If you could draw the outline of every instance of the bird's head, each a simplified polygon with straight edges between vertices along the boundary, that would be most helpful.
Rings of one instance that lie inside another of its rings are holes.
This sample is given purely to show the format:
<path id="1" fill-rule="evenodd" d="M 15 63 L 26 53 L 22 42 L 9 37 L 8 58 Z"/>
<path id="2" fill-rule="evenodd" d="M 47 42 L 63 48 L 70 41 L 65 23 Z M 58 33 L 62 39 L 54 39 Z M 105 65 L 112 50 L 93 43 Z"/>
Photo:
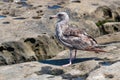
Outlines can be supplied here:
<path id="1" fill-rule="evenodd" d="M 55 15 L 51 16 L 50 15 L 50 19 L 57 18 L 61 21 L 64 20 L 68 21 L 69 19 L 69 17 L 67 13 L 65 12 L 60 12 Z"/>

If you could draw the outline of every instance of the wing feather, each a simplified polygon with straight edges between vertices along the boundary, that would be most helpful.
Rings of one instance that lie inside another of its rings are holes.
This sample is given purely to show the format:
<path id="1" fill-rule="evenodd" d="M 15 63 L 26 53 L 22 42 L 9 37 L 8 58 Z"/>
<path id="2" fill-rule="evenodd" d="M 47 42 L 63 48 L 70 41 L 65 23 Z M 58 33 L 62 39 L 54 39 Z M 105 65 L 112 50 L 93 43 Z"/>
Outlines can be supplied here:
<path id="1" fill-rule="evenodd" d="M 93 46 L 97 45 L 97 41 L 86 33 L 86 32 L 77 28 L 69 28 L 71 27 L 67 28 L 67 29 L 63 31 L 63 35 L 60 39 L 65 43 L 73 45 L 72 46 L 72 48 L 79 49 L 85 49 L 91 47 L 95 47 Z M 67 47 L 69 47 L 68 45 Z"/>

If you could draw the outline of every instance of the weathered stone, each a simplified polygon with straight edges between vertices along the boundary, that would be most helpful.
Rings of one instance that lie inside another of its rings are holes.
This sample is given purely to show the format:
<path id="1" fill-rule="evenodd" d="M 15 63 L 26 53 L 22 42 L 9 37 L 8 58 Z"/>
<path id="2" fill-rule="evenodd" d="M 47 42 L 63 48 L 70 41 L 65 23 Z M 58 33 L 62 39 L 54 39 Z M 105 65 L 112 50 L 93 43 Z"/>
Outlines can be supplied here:
<path id="1" fill-rule="evenodd" d="M 61 67 L 61 64 L 66 64 L 66 63 L 68 59 L 64 59 L 69 57 L 68 56 L 67 53 L 69 52 L 66 50 L 60 53 L 55 57 L 51 59 L 46 60 L 38 62 L 29 62 L 12 65 L 4 66 L 0 66 L 0 79 L 3 80 L 31 80 L 29 79 L 36 80 L 40 79 L 47 80 L 67 80 L 65 79 L 74 80 L 102 80 L 100 79 L 107 80 L 105 79 L 119 80 L 119 75 L 120 69 L 119 71 L 120 61 L 119 63 L 120 57 L 119 59 L 120 51 L 120 43 L 114 43 L 110 44 L 107 44 L 107 48 L 104 49 L 106 49 L 108 48 L 109 53 L 101 53 L 97 54 L 93 52 L 82 51 L 78 51 L 77 58 L 74 60 L 72 65 L 67 67 Z M 116 46 L 114 47 L 109 47 L 111 46 Z M 113 52 L 116 51 L 115 53 Z M 32 42 L 34 42 L 33 40 Z M 108 63 L 109 62 L 111 63 Z"/>
<path id="2" fill-rule="evenodd" d="M 101 6 L 97 8 L 94 14 L 97 18 L 101 18 L 105 19 L 108 18 L 112 18 L 112 13 L 111 9 L 107 6 Z"/>
<path id="3" fill-rule="evenodd" d="M 120 72 L 120 68 L 119 70 L 120 66 L 120 62 L 116 62 L 118 63 L 113 64 L 110 66 L 104 66 L 90 73 L 88 78 L 85 80 L 105 80 L 109 79 L 114 80 L 119 80 L 120 78 L 119 74 Z"/>
<path id="4" fill-rule="evenodd" d="M 95 22 L 87 20 L 86 19 L 86 24 L 89 26 L 86 26 L 86 29 L 87 33 L 93 37 L 97 37 L 100 36 L 100 31 L 98 27 L 96 26 Z"/>
<path id="5" fill-rule="evenodd" d="M 104 24 L 103 27 L 106 33 L 110 33 L 119 32 L 120 30 L 120 22 L 108 22 Z"/>
<path id="6" fill-rule="evenodd" d="M 101 36 L 96 38 L 97 42 L 101 44 L 114 42 L 119 42 L 120 40 L 120 36 L 119 38 L 120 32 L 116 32 L 116 33 L 109 34 Z"/>
<path id="7" fill-rule="evenodd" d="M 35 53 L 37 57 L 39 60 L 43 60 L 47 58 L 50 58 L 54 56 L 59 52 L 64 49 L 63 46 L 58 43 L 58 40 L 57 42 L 54 36 L 51 36 L 51 37 L 46 34 L 42 34 L 44 35 L 40 35 L 36 38 L 28 38 L 23 41 L 27 44 L 27 45 L 31 47 L 31 48 Z"/>
<path id="8" fill-rule="evenodd" d="M 1 56 L 0 61 L 1 61 L 0 65 L 7 64 L 12 64 L 24 62 L 29 61 L 39 60 L 43 60 L 49 58 L 50 58 L 56 55 L 56 54 L 64 49 L 64 47 L 60 44 L 56 40 L 54 36 L 51 36 L 51 37 L 46 34 L 42 34 L 44 35 L 39 35 L 38 37 L 34 38 L 29 38 L 23 39 L 20 41 L 14 41 L 10 42 L 2 43 L 0 47 L 0 58 Z"/>
<path id="9" fill-rule="evenodd" d="M 68 62 L 66 58 L 68 58 L 68 53 L 70 53 L 66 50 L 60 53 L 55 57 L 51 59 L 43 60 L 45 61 L 35 62 L 29 62 L 12 65 L 4 66 L 0 66 L 0 79 L 3 80 L 29 80 L 31 79 L 36 80 L 40 79 L 47 80 L 64 80 L 68 79 L 82 80 L 87 80 L 85 79 L 92 80 L 102 80 L 100 79 L 107 80 L 105 79 L 119 80 L 119 71 L 120 61 L 119 63 L 120 57 L 119 59 L 120 51 L 120 43 L 113 43 L 109 44 L 106 44 L 107 47 L 103 48 L 109 52 L 105 53 L 101 53 L 97 54 L 93 52 L 82 51 L 78 51 L 77 58 L 74 60 L 72 65 L 67 67 L 61 67 L 61 65 L 65 64 Z M 31 43 L 35 43 L 36 41 L 32 39 L 30 41 Z M 0 50 L 5 49 L 7 48 L 1 47 Z M 14 49 L 7 49 L 11 51 Z M 0 60 L 2 59 L 0 56 Z"/>
<path id="10" fill-rule="evenodd" d="M 62 80 L 62 77 L 60 76 L 54 76 L 54 75 L 50 73 L 51 74 L 44 74 L 46 73 L 40 74 L 39 74 L 36 72 L 43 71 L 43 67 L 47 67 L 46 66 L 53 68 L 53 71 L 55 69 L 59 71 L 60 67 L 54 66 L 50 65 L 52 66 L 50 66 L 46 64 L 42 64 L 38 62 L 29 62 L 30 63 L 15 64 L 17 65 L 6 66 L 0 67 L 1 71 L 0 69 L 0 80 L 42 80 L 40 79 L 45 80 Z"/>
<path id="11" fill-rule="evenodd" d="M 79 2 L 80 3 L 82 1 L 78 0 L 69 0 L 72 2 Z"/>
<path id="12" fill-rule="evenodd" d="M 3 64 L 13 64 L 22 62 L 29 61 L 37 60 L 37 57 L 36 57 L 34 52 L 32 51 L 30 47 L 25 44 L 21 42 L 14 42 L 16 41 L 12 42 L 2 43 L 2 46 L 0 46 L 4 48 L 2 49 L 1 50 L 1 55 L 0 56 L 3 57 L 4 61 L 5 59 L 5 63 Z"/>
<path id="13" fill-rule="evenodd" d="M 117 11 L 113 11 L 112 13 L 112 17 L 113 21 L 119 22 L 120 20 L 120 15 Z"/>

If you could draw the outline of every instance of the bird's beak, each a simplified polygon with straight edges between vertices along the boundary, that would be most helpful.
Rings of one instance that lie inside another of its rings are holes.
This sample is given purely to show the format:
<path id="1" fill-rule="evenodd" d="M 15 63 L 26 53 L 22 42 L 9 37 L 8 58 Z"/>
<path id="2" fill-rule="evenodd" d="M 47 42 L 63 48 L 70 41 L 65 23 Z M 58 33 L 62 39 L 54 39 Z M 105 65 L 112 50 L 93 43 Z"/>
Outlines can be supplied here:
<path id="1" fill-rule="evenodd" d="M 49 19 L 57 18 L 57 16 L 55 15 L 51 16 L 50 15 Z"/>

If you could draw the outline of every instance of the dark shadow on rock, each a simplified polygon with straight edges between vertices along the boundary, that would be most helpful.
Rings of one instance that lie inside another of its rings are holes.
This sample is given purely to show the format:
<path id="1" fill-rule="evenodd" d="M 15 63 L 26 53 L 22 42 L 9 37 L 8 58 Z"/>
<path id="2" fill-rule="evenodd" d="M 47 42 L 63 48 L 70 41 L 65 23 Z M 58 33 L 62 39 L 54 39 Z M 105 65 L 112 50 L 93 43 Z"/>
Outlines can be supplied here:
<path id="1" fill-rule="evenodd" d="M 41 63 L 55 65 L 59 66 L 69 63 L 69 59 L 55 59 L 53 60 L 46 60 L 38 61 Z M 93 60 L 102 60 L 102 59 L 95 57 L 92 57 L 88 58 L 78 58 L 74 60 L 73 59 L 73 64 L 86 61 Z"/>
<path id="2" fill-rule="evenodd" d="M 59 76 L 58 75 L 64 74 L 64 71 L 63 70 L 58 68 L 54 68 L 50 66 L 45 66 L 43 67 L 42 67 L 40 71 L 34 72 L 38 75 L 47 74 Z"/>

